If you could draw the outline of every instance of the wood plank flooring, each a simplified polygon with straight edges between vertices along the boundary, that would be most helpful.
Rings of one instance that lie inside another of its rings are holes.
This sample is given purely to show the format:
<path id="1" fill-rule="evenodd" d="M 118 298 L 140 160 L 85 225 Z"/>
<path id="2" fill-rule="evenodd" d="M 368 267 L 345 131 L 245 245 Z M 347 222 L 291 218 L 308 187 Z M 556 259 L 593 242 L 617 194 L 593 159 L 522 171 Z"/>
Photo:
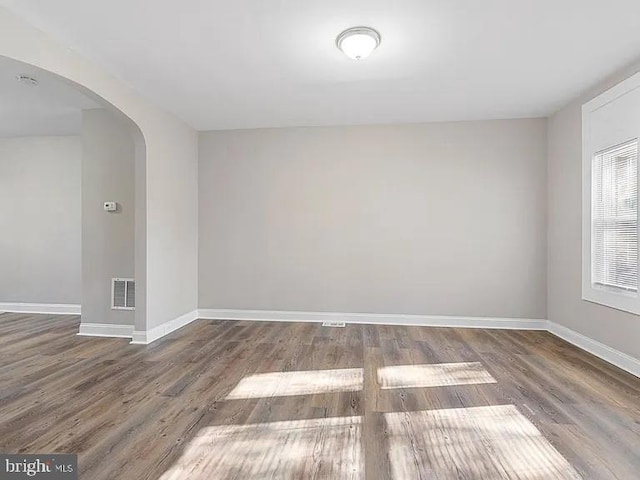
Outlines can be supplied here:
<path id="1" fill-rule="evenodd" d="M 92 480 L 353 479 L 381 480 L 448 479 L 613 479 L 636 480 L 640 478 L 640 380 L 544 332 L 357 325 L 331 329 L 312 323 L 198 321 L 149 346 L 130 345 L 126 339 L 76 337 L 80 317 L 15 314 L 0 314 L 0 453 L 79 453 L 80 479 Z"/>

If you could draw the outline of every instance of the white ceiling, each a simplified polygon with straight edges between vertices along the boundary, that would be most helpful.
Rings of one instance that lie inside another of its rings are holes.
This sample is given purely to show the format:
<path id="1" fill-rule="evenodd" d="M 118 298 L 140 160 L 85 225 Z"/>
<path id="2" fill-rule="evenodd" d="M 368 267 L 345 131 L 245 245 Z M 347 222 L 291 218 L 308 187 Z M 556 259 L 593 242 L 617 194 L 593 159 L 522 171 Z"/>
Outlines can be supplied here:
<path id="1" fill-rule="evenodd" d="M 100 2 L 81 0 L 0 0 L 32 23 L 100 63 L 141 92 L 200 130 L 284 126 L 410 122 L 547 116 L 598 81 L 640 57 L 640 0 L 211 0 L 112 0 Z M 334 46 L 335 37 L 344 29 L 356 25 L 370 25 L 382 33 L 382 46 L 363 63 L 347 59 Z"/>
<path id="2" fill-rule="evenodd" d="M 60 135 L 73 135 L 81 133 L 81 109 L 99 108 L 98 104 L 55 76 L 0 56 L 0 138 L 25 136 Z M 16 75 L 24 74 L 34 77 L 39 81 L 39 85 L 34 87 L 24 85 L 16 80 Z"/>

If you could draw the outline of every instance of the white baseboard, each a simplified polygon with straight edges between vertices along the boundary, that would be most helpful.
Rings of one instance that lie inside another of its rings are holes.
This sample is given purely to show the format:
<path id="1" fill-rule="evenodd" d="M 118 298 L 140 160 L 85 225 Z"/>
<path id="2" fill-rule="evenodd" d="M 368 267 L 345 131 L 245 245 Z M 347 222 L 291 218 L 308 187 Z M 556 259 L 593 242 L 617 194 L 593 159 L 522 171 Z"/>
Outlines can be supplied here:
<path id="1" fill-rule="evenodd" d="M 198 310 L 190 312 L 147 331 L 140 331 L 134 330 L 131 343 L 145 345 L 149 344 L 198 319 Z"/>
<path id="2" fill-rule="evenodd" d="M 83 336 L 104 337 L 129 338 L 133 338 L 134 325 L 110 324 L 81 323 L 78 335 Z"/>
<path id="3" fill-rule="evenodd" d="M 79 335 L 132 338 L 131 344 L 149 344 L 198 319 L 303 322 L 343 321 L 348 323 L 467 328 L 534 330 L 544 330 L 640 378 L 640 360 L 639 360 L 559 324 L 542 319 L 470 317 L 417 315 L 311 312 L 248 310 L 217 309 L 202 309 L 195 310 L 147 331 L 136 331 L 131 325 L 81 324 Z M 0 310 L 34 313 L 79 313 L 79 306 L 65 305 L 45 306 L 58 308 L 33 308 L 39 304 L 0 304 Z M 6 305 L 19 305 L 25 309 L 13 310 Z M 68 307 L 78 307 L 76 311 Z"/>
<path id="4" fill-rule="evenodd" d="M 0 303 L 0 311 L 10 313 L 48 314 L 79 315 L 81 314 L 81 306 L 74 304 L 52 304 L 30 303 Z"/>
<path id="5" fill-rule="evenodd" d="M 199 314 L 200 319 L 271 321 L 304 322 L 342 321 L 348 323 L 414 326 L 449 327 L 466 328 L 509 329 L 534 330 L 546 330 L 546 320 L 542 319 L 473 317 L 443 316 L 352 313 L 312 312 L 245 310 L 213 309 L 200 309 Z"/>
<path id="6" fill-rule="evenodd" d="M 547 325 L 547 330 L 551 333 L 576 346 L 640 378 L 640 360 L 637 359 L 577 332 L 554 322 L 548 320 Z"/>
<path id="7" fill-rule="evenodd" d="M 630 356 L 574 331 L 553 322 L 541 319 L 507 318 L 473 317 L 413 315 L 346 313 L 277 311 L 219 309 L 200 309 L 198 318 L 202 319 L 301 322 L 343 321 L 349 323 L 443 327 L 529 330 L 540 330 L 547 331 L 608 362 L 628 372 L 640 377 L 640 361 Z"/>

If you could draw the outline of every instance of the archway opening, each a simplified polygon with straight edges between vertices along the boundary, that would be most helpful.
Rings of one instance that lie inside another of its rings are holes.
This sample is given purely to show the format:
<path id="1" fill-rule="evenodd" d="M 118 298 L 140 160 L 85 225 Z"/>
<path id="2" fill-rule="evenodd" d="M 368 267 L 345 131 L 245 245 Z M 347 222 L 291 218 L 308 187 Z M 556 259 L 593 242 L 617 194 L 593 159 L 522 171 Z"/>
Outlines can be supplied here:
<path id="1" fill-rule="evenodd" d="M 146 203 L 146 147 L 142 131 L 129 117 L 94 92 L 54 73 L 8 57 L 0 56 L 0 96 L 3 106 L 0 119 L 0 191 L 5 204 L 0 251 L 0 310 L 25 313 L 82 314 L 80 334 L 132 337 L 134 329 L 145 330 Z M 126 278 L 124 291 L 119 287 Z"/>

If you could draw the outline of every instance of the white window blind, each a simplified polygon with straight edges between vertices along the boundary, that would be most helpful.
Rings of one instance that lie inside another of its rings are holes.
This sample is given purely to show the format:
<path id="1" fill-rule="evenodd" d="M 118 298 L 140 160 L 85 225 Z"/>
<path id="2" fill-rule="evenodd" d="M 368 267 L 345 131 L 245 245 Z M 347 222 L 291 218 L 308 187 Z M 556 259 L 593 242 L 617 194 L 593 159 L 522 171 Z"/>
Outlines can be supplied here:
<path id="1" fill-rule="evenodd" d="M 592 180 L 592 285 L 634 294 L 638 289 L 638 141 L 635 140 L 598 153 L 593 157 Z"/>

